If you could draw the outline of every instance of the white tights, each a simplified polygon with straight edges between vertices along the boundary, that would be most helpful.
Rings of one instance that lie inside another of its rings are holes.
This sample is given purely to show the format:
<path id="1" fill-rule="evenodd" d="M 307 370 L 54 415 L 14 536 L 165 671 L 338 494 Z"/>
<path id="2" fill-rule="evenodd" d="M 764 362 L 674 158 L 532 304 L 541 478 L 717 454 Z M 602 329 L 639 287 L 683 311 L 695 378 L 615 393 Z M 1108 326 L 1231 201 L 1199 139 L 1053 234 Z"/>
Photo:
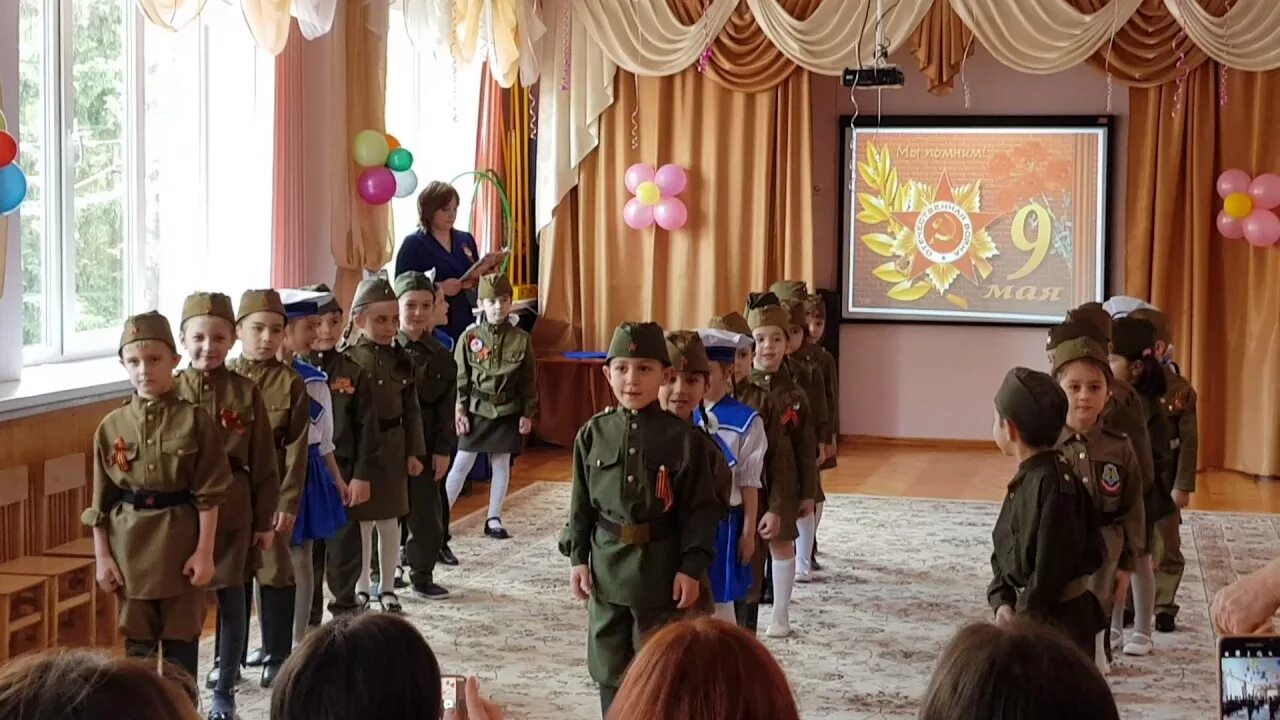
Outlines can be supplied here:
<path id="1" fill-rule="evenodd" d="M 370 587 L 372 546 L 372 533 L 376 527 L 378 535 L 380 589 L 383 593 L 394 592 L 394 578 L 399 557 L 400 533 L 397 517 L 381 520 L 360 522 L 361 542 L 361 571 L 356 588 L 358 592 L 368 593 Z"/>
<path id="2" fill-rule="evenodd" d="M 491 453 L 489 457 L 492 470 L 489 504 L 487 518 L 496 518 L 501 516 L 501 509 L 509 487 L 511 455 L 507 453 Z M 470 451 L 458 451 L 446 480 L 449 505 L 452 508 L 461 492 L 466 479 L 474 465 L 478 454 Z"/>

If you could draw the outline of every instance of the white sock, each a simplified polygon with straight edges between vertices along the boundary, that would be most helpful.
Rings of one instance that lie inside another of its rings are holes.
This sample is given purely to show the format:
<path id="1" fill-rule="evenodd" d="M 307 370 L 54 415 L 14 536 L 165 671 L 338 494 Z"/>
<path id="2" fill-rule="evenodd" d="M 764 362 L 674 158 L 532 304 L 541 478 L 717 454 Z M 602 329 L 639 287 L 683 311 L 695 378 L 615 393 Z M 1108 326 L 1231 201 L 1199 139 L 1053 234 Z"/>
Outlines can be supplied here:
<path id="1" fill-rule="evenodd" d="M 798 573 L 807 574 L 811 573 L 811 558 L 816 530 L 816 517 L 812 514 L 806 517 L 797 518 L 796 522 L 798 531 L 798 536 L 795 542 L 796 551 L 795 566 Z"/>
<path id="2" fill-rule="evenodd" d="M 818 502 L 815 507 L 814 519 L 815 530 L 814 528 L 815 540 L 816 543 L 816 534 L 821 522 L 825 502 Z"/>
<path id="3" fill-rule="evenodd" d="M 796 558 L 791 558 L 784 560 L 772 559 L 772 564 L 774 591 L 774 602 L 772 612 L 772 623 L 777 624 L 789 624 L 789 610 L 796 569 Z"/>
<path id="4" fill-rule="evenodd" d="M 468 451 L 458 451 L 446 479 L 446 487 L 450 509 L 454 505 L 461 492 L 466 479 L 473 467 L 477 457 L 476 453 Z"/>
<path id="5" fill-rule="evenodd" d="M 392 518 L 376 521 L 376 527 L 378 532 L 379 552 L 380 593 L 395 592 L 394 580 L 399 557 L 399 540 L 400 536 L 398 518 Z M 366 563 L 365 572 L 369 572 Z"/>
<path id="6" fill-rule="evenodd" d="M 360 521 L 359 525 L 361 545 L 361 556 L 360 575 L 357 581 L 356 588 L 357 592 L 369 593 L 371 572 L 370 568 L 372 553 L 372 533 L 375 525 L 374 521 Z"/>
<path id="7" fill-rule="evenodd" d="M 1135 618 L 1134 625 L 1135 632 L 1152 638 L 1154 613 L 1155 579 L 1154 572 L 1150 563 L 1151 556 L 1147 555 L 1137 559 L 1131 585 L 1134 599 Z"/>
<path id="8" fill-rule="evenodd" d="M 1123 619 L 1126 603 L 1122 600 L 1114 602 L 1111 617 L 1111 625 L 1112 641 L 1114 642 L 1123 637 L 1123 629 L 1124 623 Z"/>
<path id="9" fill-rule="evenodd" d="M 511 455 L 506 453 L 490 454 L 490 461 L 492 472 L 488 512 L 487 518 L 500 517 L 502 506 L 508 490 L 510 479 Z"/>
<path id="10" fill-rule="evenodd" d="M 1109 665 L 1106 658 L 1105 641 L 1105 631 L 1099 631 L 1095 637 L 1095 663 L 1100 672 L 1105 676 L 1109 671 Z"/>
<path id="11" fill-rule="evenodd" d="M 295 575 L 296 583 L 293 634 L 293 644 L 295 648 L 301 643 L 305 634 L 310 614 L 312 596 L 315 582 L 312 555 L 313 541 L 308 540 L 298 545 L 290 547 L 290 557 Z"/>
<path id="12" fill-rule="evenodd" d="M 732 623 L 736 624 L 737 618 L 735 611 L 735 604 L 732 602 L 718 602 L 714 604 L 714 610 L 713 617 Z"/>

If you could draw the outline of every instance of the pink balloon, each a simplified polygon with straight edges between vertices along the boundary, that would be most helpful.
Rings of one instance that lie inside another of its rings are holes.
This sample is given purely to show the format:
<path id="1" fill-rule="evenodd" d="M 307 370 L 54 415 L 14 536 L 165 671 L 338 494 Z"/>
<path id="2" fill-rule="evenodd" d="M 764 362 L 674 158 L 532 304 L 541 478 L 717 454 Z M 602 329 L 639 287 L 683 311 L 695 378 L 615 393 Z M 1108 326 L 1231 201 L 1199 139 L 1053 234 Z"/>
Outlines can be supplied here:
<path id="1" fill-rule="evenodd" d="M 375 167 L 364 170 L 357 179 L 357 192 L 364 201 L 370 204 L 377 205 L 385 204 L 395 195 L 396 183 L 394 173 L 386 167 Z"/>
<path id="2" fill-rule="evenodd" d="M 636 197 L 628 201 L 624 207 L 623 216 L 624 220 L 629 227 L 637 230 L 646 228 L 652 225 L 654 221 L 654 208 L 643 204 Z"/>
<path id="3" fill-rule="evenodd" d="M 1242 220 L 1231 217 L 1224 209 L 1218 213 L 1216 223 L 1217 229 L 1224 238 L 1235 240 L 1244 238 L 1244 231 L 1242 225 Z"/>
<path id="4" fill-rule="evenodd" d="M 674 164 L 667 164 L 660 167 L 655 174 L 654 181 L 658 186 L 663 196 L 676 195 L 683 191 L 687 184 L 687 176 L 685 170 Z"/>
<path id="5" fill-rule="evenodd" d="M 1280 204 L 1280 176 L 1269 173 L 1265 173 L 1253 179 L 1248 190 L 1248 194 L 1253 203 L 1253 207 L 1265 210 L 1269 210 Z"/>
<path id="6" fill-rule="evenodd" d="M 1252 212 L 1241 222 L 1245 238 L 1250 244 L 1260 248 L 1273 245 L 1280 240 L 1280 220 L 1273 211 L 1257 209 Z"/>
<path id="7" fill-rule="evenodd" d="M 627 190 L 632 193 L 636 192 L 641 183 L 654 180 L 655 172 L 651 166 L 640 163 L 631 165 L 625 172 L 624 177 L 624 183 Z"/>
<path id="8" fill-rule="evenodd" d="M 1236 192 L 1247 193 L 1250 187 L 1251 179 L 1249 175 L 1242 170 L 1236 169 L 1231 169 L 1222 173 L 1217 180 L 1216 187 L 1219 196 L 1224 199 L 1229 195 Z"/>
<path id="9" fill-rule="evenodd" d="M 687 209 L 682 201 L 674 197 L 664 197 L 656 205 L 653 212 L 654 218 L 659 227 L 669 231 L 678 230 L 684 226 L 687 220 Z"/>

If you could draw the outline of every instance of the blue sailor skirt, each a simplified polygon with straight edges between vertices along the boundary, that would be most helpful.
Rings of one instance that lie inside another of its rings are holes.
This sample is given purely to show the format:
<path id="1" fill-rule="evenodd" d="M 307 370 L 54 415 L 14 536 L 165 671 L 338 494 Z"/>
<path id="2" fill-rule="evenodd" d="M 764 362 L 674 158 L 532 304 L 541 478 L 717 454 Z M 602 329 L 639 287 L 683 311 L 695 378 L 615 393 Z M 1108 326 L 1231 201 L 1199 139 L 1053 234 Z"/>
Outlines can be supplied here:
<path id="1" fill-rule="evenodd" d="M 709 570 L 713 596 L 716 603 L 739 601 L 745 597 L 751 585 L 752 579 L 752 569 L 750 564 L 741 564 L 738 560 L 738 548 L 744 522 L 744 511 L 742 506 L 734 506 L 729 512 L 717 525 L 715 544 L 715 557 Z"/>
<path id="2" fill-rule="evenodd" d="M 309 540 L 322 540 L 331 537 L 346 524 L 347 518 L 342 499 L 317 444 L 311 444 L 308 449 L 308 459 L 306 479 L 291 541 L 296 545 Z"/>

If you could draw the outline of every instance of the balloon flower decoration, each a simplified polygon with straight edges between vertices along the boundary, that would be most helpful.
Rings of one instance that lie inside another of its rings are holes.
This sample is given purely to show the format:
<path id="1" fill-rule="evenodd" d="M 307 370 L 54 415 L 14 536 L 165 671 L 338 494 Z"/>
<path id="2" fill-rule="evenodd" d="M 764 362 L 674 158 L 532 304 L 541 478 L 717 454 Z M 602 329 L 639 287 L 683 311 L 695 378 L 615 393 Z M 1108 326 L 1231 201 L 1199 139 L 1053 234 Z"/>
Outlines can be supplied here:
<path id="1" fill-rule="evenodd" d="M 1247 173 L 1238 169 L 1231 169 L 1221 174 L 1217 181 L 1217 192 L 1223 200 L 1223 209 L 1218 215 L 1216 223 L 1219 232 L 1228 239 L 1246 239 L 1252 246 L 1263 247 L 1275 245 L 1280 239 L 1280 221 L 1273 209 L 1280 205 L 1280 176 L 1267 173 L 1251 179 Z"/>
<path id="2" fill-rule="evenodd" d="M 28 186 L 27 178 L 16 162 L 18 155 L 18 143 L 16 138 L 7 131 L 7 122 L 2 112 L 0 112 L 0 216 L 7 215 L 16 211 L 26 197 Z"/>
<path id="3" fill-rule="evenodd" d="M 409 196 L 417 189 L 418 179 L 412 168 L 413 154 L 402 146 L 394 136 L 374 130 L 363 130 L 356 135 L 353 142 L 353 157 L 357 164 L 365 168 L 357 178 L 356 191 L 365 202 L 374 205 L 382 205 L 394 198 L 404 198 Z"/>
<path id="4" fill-rule="evenodd" d="M 634 229 L 644 229 L 655 223 L 664 230 L 672 231 L 680 229 L 685 225 L 688 215 L 687 209 L 683 202 L 675 196 L 684 190 L 687 184 L 687 176 L 685 170 L 674 164 L 663 165 L 655 171 L 650 165 L 634 164 L 627 169 L 624 175 L 625 187 L 635 196 L 624 205 L 623 218 L 627 225 Z"/>

